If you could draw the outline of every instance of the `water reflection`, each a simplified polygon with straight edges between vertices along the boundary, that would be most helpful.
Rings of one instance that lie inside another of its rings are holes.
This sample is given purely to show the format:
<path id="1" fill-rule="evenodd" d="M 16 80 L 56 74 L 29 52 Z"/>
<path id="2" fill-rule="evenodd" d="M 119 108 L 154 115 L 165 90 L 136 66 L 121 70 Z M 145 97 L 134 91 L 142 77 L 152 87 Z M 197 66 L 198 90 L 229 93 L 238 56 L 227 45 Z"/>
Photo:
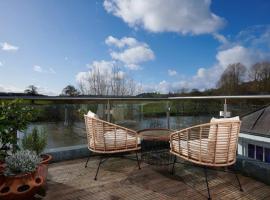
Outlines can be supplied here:
<path id="1" fill-rule="evenodd" d="M 35 123 L 30 126 L 28 130 L 29 132 L 34 126 L 40 129 L 44 129 L 46 132 L 48 136 L 48 140 L 47 149 L 61 147 L 71 146 L 83 144 L 86 144 L 87 141 L 84 126 L 84 124 L 80 122 L 76 123 L 73 123 L 73 124 L 69 126 L 65 126 L 63 122 L 59 122 L 55 123 L 51 122 L 43 122 L 41 123 Z"/>
<path id="2" fill-rule="evenodd" d="M 59 122 L 55 123 L 51 122 L 42 122 L 40 123 L 33 123 L 28 129 L 29 132 L 35 125 L 39 129 L 44 129 L 48 136 L 48 142 L 47 149 L 71 146 L 85 144 L 87 143 L 84 122 L 75 122 L 66 127 L 63 122 Z M 167 117 L 150 117 L 146 118 L 137 120 L 127 120 L 115 121 L 115 123 L 132 129 L 137 130 L 149 128 L 167 128 Z M 209 122 L 211 116 L 170 116 L 170 123 L 171 129 L 175 130 L 185 128 L 190 126 Z"/>

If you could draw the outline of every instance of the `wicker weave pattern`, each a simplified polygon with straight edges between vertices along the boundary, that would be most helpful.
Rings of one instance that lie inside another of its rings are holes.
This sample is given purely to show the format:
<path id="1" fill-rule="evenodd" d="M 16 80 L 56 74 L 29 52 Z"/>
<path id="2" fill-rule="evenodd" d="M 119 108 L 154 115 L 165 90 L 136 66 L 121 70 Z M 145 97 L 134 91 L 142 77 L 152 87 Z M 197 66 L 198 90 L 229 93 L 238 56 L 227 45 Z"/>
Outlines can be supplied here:
<path id="1" fill-rule="evenodd" d="M 140 139 L 136 131 L 131 130 L 124 127 L 120 126 L 92 117 L 85 115 L 85 120 L 87 136 L 88 146 L 89 150 L 99 153 L 114 153 L 131 151 L 140 149 Z"/>
<path id="2" fill-rule="evenodd" d="M 235 121 L 219 122 L 214 122 L 195 126 L 175 132 L 170 135 L 171 153 L 176 155 L 184 159 L 192 162 L 198 164 L 208 166 L 228 166 L 234 164 L 236 160 L 236 153 L 238 141 L 240 127 L 241 121 Z"/>

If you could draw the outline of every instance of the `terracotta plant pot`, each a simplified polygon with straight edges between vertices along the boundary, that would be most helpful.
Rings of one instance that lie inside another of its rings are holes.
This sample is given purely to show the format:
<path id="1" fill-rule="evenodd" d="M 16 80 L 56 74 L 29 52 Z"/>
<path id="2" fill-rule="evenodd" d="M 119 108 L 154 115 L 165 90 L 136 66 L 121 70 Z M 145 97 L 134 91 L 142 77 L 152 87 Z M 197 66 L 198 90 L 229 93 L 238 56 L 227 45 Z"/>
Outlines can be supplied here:
<path id="1" fill-rule="evenodd" d="M 5 166 L 5 162 L 1 161 L 0 162 L 0 175 L 3 173 L 6 165 Z"/>
<path id="2" fill-rule="evenodd" d="M 4 171 L 4 170 L 6 166 L 4 162 L 2 161 L 0 161 L 0 187 L 4 182 L 4 173 L 3 175 Z"/>
<path id="3" fill-rule="evenodd" d="M 0 176 L 0 188 L 4 183 L 4 175 L 2 173 Z"/>
<path id="4" fill-rule="evenodd" d="M 43 178 L 44 182 L 43 183 L 43 186 L 46 182 L 48 171 L 48 165 L 44 164 L 40 164 L 37 169 L 35 173 L 35 175 L 39 177 L 39 176 Z"/>
<path id="5" fill-rule="evenodd" d="M 40 164 L 50 164 L 48 163 L 52 160 L 52 156 L 49 154 L 42 154 L 41 156 L 42 160 Z"/>
<path id="6" fill-rule="evenodd" d="M 6 176 L 0 177 L 4 180 L 0 186 L 0 199 L 7 200 L 12 200 L 17 199 L 15 200 L 31 199 L 36 193 L 39 187 L 43 185 L 44 181 L 43 177 L 39 175 L 36 170 L 36 172 L 23 174 L 14 176 Z"/>

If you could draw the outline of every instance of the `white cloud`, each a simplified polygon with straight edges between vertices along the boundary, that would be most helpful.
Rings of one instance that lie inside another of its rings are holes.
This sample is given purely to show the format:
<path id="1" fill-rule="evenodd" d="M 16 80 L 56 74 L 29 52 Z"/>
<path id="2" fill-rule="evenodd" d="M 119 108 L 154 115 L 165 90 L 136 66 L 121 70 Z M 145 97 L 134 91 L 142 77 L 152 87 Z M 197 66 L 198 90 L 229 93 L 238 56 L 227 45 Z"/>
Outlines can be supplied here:
<path id="1" fill-rule="evenodd" d="M 4 65 L 3 62 L 0 61 L 0 67 Z"/>
<path id="2" fill-rule="evenodd" d="M 165 93 L 178 91 L 182 88 L 186 88 L 191 89 L 195 88 L 201 90 L 203 90 L 216 87 L 216 84 L 224 70 L 230 64 L 239 62 L 243 64 L 248 68 L 253 64 L 257 62 L 270 59 L 270 55 L 260 51 L 250 48 L 246 48 L 242 46 L 237 45 L 230 48 L 223 50 L 219 50 L 216 56 L 217 62 L 213 66 L 209 67 L 203 67 L 199 68 L 194 76 L 186 77 L 182 77 L 180 81 L 172 82 L 168 82 L 164 80 L 157 84 L 153 84 L 144 86 L 145 91 L 157 91 L 161 93 Z"/>
<path id="3" fill-rule="evenodd" d="M 75 78 L 76 80 L 76 82 L 81 83 L 87 80 L 87 78 L 91 76 L 91 74 L 88 70 L 87 72 L 78 72 Z"/>
<path id="4" fill-rule="evenodd" d="M 120 81 L 129 79 L 126 73 L 119 68 L 115 61 L 108 61 L 103 60 L 99 61 L 94 61 L 90 64 L 86 64 L 89 69 L 88 71 L 82 72 L 77 73 L 76 78 L 75 76 L 76 81 L 79 85 L 80 86 L 82 85 L 86 93 L 91 93 L 92 90 L 96 90 L 98 88 L 93 89 L 94 87 L 94 82 L 97 81 L 101 81 L 100 84 L 100 88 L 99 92 L 102 91 L 104 92 L 105 87 L 107 89 L 109 94 L 112 92 L 112 80 L 116 79 Z M 140 85 L 135 82 L 133 83 L 138 86 Z"/>
<path id="5" fill-rule="evenodd" d="M 110 46 L 115 46 L 119 48 L 122 48 L 128 46 L 128 47 L 138 45 L 139 43 L 135 38 L 129 37 L 124 37 L 120 39 L 118 39 L 112 36 L 108 36 L 105 41 L 106 44 Z"/>
<path id="6" fill-rule="evenodd" d="M 33 68 L 34 71 L 38 73 L 43 73 L 52 74 L 56 74 L 55 70 L 52 68 L 51 67 L 47 69 L 45 69 L 42 67 L 38 65 L 34 65 Z"/>
<path id="7" fill-rule="evenodd" d="M 98 74 L 106 80 L 110 80 L 112 76 L 115 76 L 114 71 L 114 70 L 116 66 L 114 61 L 108 61 L 103 60 L 99 61 L 94 61 L 90 64 L 86 64 L 89 69 L 89 71 L 83 72 L 79 72 L 76 76 L 76 80 L 77 82 L 86 81 L 90 78 L 88 77 L 92 77 L 92 74 Z M 118 74 L 117 74 L 120 79 L 123 78 L 124 78 L 125 74 L 123 71 L 119 70 Z"/>
<path id="8" fill-rule="evenodd" d="M 168 71 L 168 75 L 171 76 L 176 76 L 177 74 L 178 73 L 174 70 L 170 69 Z"/>
<path id="9" fill-rule="evenodd" d="M 170 91 L 170 84 L 166 81 L 165 80 L 161 81 L 158 85 L 158 88 L 157 88 L 160 93 L 168 93 L 166 92 Z"/>
<path id="10" fill-rule="evenodd" d="M 0 44 L 2 48 L 3 51 L 7 51 L 14 52 L 18 50 L 19 48 L 20 47 L 16 46 L 10 44 L 6 42 Z"/>
<path id="11" fill-rule="evenodd" d="M 4 92 L 17 93 L 23 93 L 25 89 L 26 88 L 22 88 L 12 85 L 1 85 L 0 83 L 0 92 Z M 37 87 L 36 85 L 39 94 L 42 94 L 51 96 L 55 96 L 59 94 L 59 92 L 52 91 L 45 87 L 42 87 L 37 85 Z M 29 84 L 29 85 L 33 85 L 31 84 L 33 83 Z"/>
<path id="12" fill-rule="evenodd" d="M 196 88 L 200 90 L 217 87 L 216 86 L 216 84 L 220 77 L 223 72 L 229 64 L 236 63 L 240 62 L 241 63 L 248 67 L 249 67 L 254 63 L 258 61 L 261 61 L 261 56 L 260 58 L 259 53 L 254 52 L 250 49 L 240 46 L 234 46 L 234 47 L 224 50 L 222 50 L 218 51 L 216 56 L 217 62 L 213 66 L 206 68 L 199 68 L 194 76 L 190 77 L 189 76 L 189 80 L 185 80 L 189 89 Z"/>
<path id="13" fill-rule="evenodd" d="M 33 68 L 34 71 L 37 72 L 42 73 L 43 71 L 42 67 L 38 65 L 34 65 Z"/>
<path id="14" fill-rule="evenodd" d="M 152 60 L 154 59 L 154 55 L 153 51 L 149 48 L 145 46 L 138 46 L 130 48 L 129 48 L 125 50 L 122 52 L 111 52 L 111 54 L 110 54 L 113 59 L 123 62 L 126 66 L 133 70 L 139 69 L 139 64 L 146 61 Z"/>
<path id="15" fill-rule="evenodd" d="M 236 37 L 236 41 L 242 45 L 244 45 L 248 47 L 264 48 L 269 50 L 270 46 L 270 25 L 257 25 L 246 28 L 246 29 L 239 32 Z"/>
<path id="16" fill-rule="evenodd" d="M 87 67 L 90 68 L 90 71 L 97 72 L 101 74 L 102 75 L 112 74 L 113 73 L 113 69 L 115 66 L 115 62 L 113 61 L 108 61 L 102 60 L 100 61 L 94 61 L 90 64 L 87 64 Z"/>
<path id="17" fill-rule="evenodd" d="M 226 67 L 230 64 L 239 62 L 243 64 L 249 69 L 253 63 L 264 61 L 270 61 L 270 47 L 269 43 L 270 39 L 270 25 L 264 26 L 259 26 L 251 27 L 246 30 L 240 32 L 235 38 L 230 41 L 221 35 L 216 35 L 217 39 L 221 41 L 221 47 L 216 54 L 216 62 L 212 66 L 206 67 L 202 67 L 198 69 L 195 75 L 187 77 L 182 77 L 180 81 L 174 82 L 162 82 L 161 87 L 159 82 L 160 90 L 154 85 L 147 86 L 146 89 L 150 88 L 156 91 L 177 91 L 181 88 L 190 88 L 188 89 L 196 88 L 202 90 L 212 88 L 214 88 L 221 75 Z"/>
<path id="18" fill-rule="evenodd" d="M 214 38 L 224 45 L 225 45 L 230 42 L 228 40 L 224 35 L 218 33 L 213 33 Z"/>
<path id="19" fill-rule="evenodd" d="M 216 85 L 217 81 L 224 69 L 217 64 L 209 68 L 199 68 L 194 76 L 190 77 L 190 80 L 185 80 L 187 84 L 187 88 L 191 89 L 195 88 L 201 90 L 202 90 L 210 88 L 214 88 Z"/>
<path id="20" fill-rule="evenodd" d="M 164 94 L 166 94 L 170 92 L 178 92 L 183 88 L 187 88 L 189 87 L 187 81 L 182 80 L 180 81 L 173 82 L 169 82 L 165 80 L 162 80 L 162 81 L 156 84 L 155 83 L 149 84 L 143 84 L 142 86 L 143 92 L 158 92 Z"/>
<path id="21" fill-rule="evenodd" d="M 216 56 L 217 61 L 218 61 L 220 66 L 224 69 L 230 64 L 235 63 L 239 63 L 239 62 L 247 66 L 248 67 L 253 64 L 256 60 L 260 60 L 260 59 L 262 56 L 260 52 L 257 52 L 251 49 L 249 49 L 239 45 L 238 45 L 231 48 L 224 50 L 219 51 Z"/>
<path id="22" fill-rule="evenodd" d="M 149 61 L 154 59 L 155 57 L 154 53 L 149 46 L 145 43 L 137 41 L 135 38 L 129 37 L 124 37 L 120 39 L 116 38 L 112 36 L 108 36 L 105 41 L 106 44 L 110 46 L 115 47 L 121 50 L 111 50 L 110 56 L 111 54 L 112 59 L 122 62 L 125 66 L 132 70 L 135 70 L 140 69 L 140 64 L 143 62 Z"/>
<path id="23" fill-rule="evenodd" d="M 17 87 L 13 85 L 1 85 L 0 83 L 0 92 L 23 92 L 24 90 L 24 89 Z"/>
<path id="24" fill-rule="evenodd" d="M 103 5 L 106 11 L 120 18 L 130 26 L 136 28 L 141 27 L 149 31 L 154 32 L 175 32 L 183 34 L 198 34 L 213 33 L 220 29 L 225 24 L 225 20 L 220 17 L 216 15 L 210 10 L 211 0 L 105 0 Z"/>
<path id="25" fill-rule="evenodd" d="M 196 77 L 200 78 L 205 76 L 206 74 L 206 69 L 204 68 L 199 68 L 197 72 Z"/>
<path id="26" fill-rule="evenodd" d="M 196 75 L 190 78 L 193 81 L 187 81 L 189 88 L 197 88 L 201 90 L 203 90 L 209 88 L 214 88 L 221 75 L 226 68 L 229 64 L 237 63 L 241 63 L 243 64 L 248 68 L 250 68 L 254 63 L 269 59 L 270 55 L 265 53 L 261 51 L 250 48 L 248 48 L 238 45 L 237 45 L 230 48 L 223 50 L 218 51 L 216 57 L 217 61 L 216 65 L 215 63 L 212 67 L 206 68 L 199 68 L 197 71 Z"/>

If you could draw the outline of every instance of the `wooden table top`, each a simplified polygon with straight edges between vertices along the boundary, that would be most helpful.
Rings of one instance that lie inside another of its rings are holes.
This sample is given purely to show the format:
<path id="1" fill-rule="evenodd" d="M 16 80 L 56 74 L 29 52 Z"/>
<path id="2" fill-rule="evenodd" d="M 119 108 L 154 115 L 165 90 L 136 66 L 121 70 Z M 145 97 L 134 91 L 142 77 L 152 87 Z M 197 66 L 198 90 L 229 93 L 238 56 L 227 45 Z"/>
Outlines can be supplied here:
<path id="1" fill-rule="evenodd" d="M 147 129 L 139 130 L 138 133 L 142 136 L 140 137 L 144 140 L 153 141 L 151 140 L 156 141 L 169 141 L 170 132 L 171 134 L 173 131 L 169 129 L 163 128 L 149 128 L 151 129 Z"/>

